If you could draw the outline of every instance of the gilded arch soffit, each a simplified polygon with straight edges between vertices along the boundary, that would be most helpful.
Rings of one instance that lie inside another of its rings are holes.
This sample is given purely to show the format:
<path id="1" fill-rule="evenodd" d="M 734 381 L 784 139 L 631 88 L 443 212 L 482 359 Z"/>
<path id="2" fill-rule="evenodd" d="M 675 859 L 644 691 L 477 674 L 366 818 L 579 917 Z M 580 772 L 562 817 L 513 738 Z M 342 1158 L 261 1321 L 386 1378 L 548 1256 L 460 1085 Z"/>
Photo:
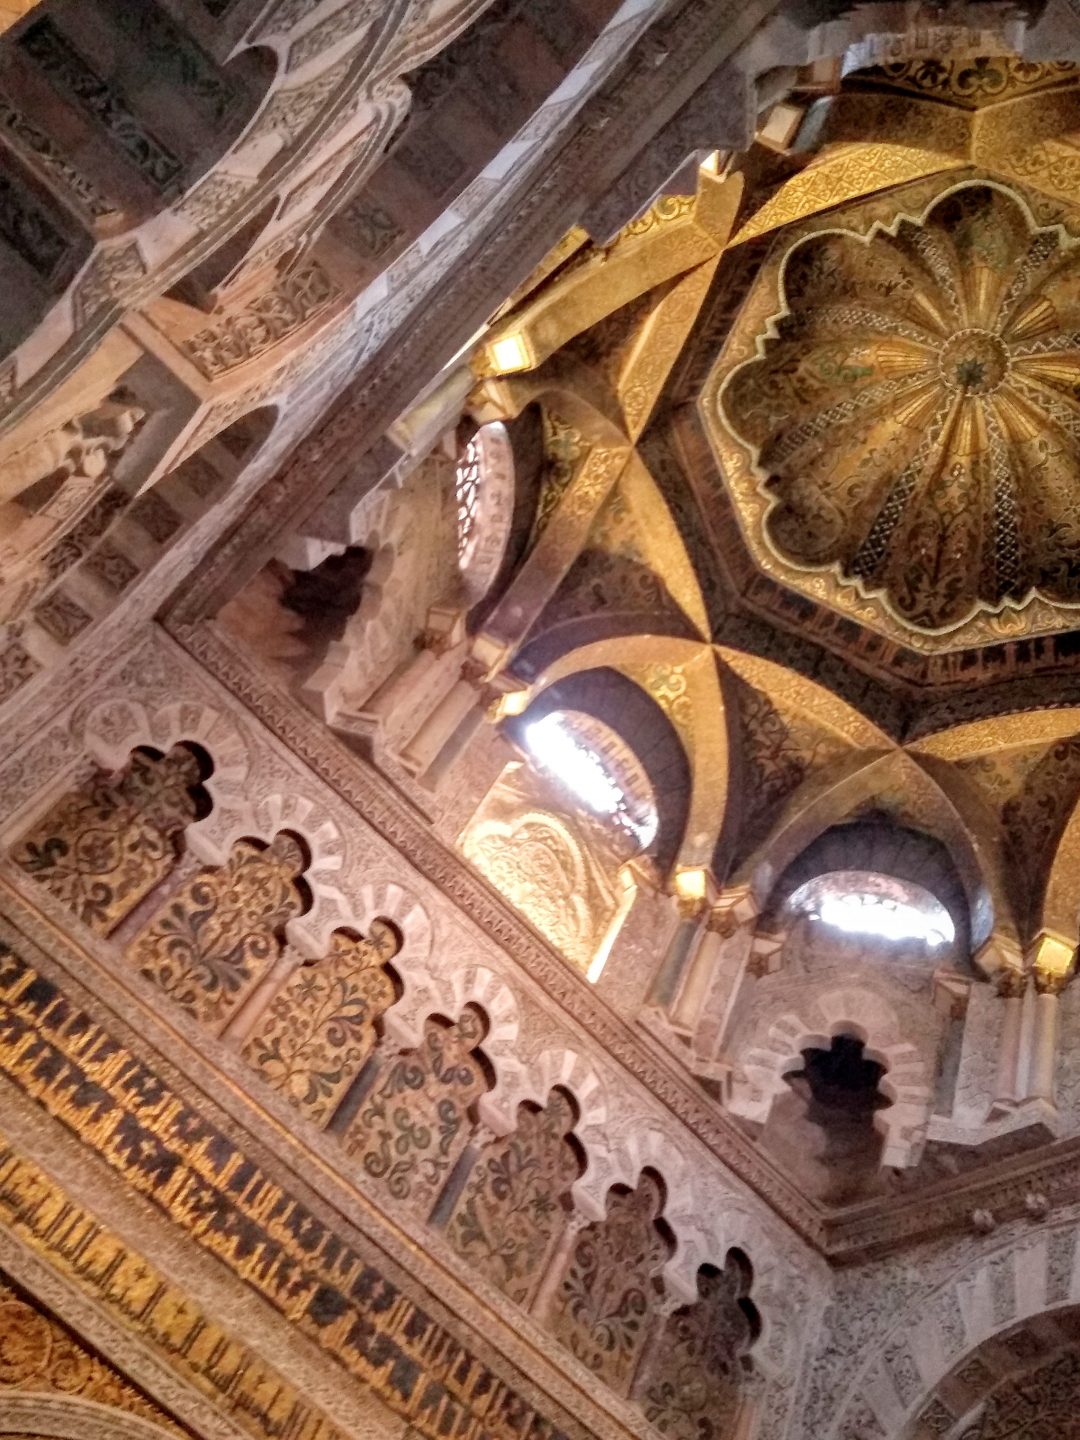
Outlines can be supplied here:
<path id="1" fill-rule="evenodd" d="M 666 617 L 664 628 L 704 640 L 708 633 L 708 619 L 695 568 L 658 486 L 640 457 L 632 453 L 616 484 L 598 510 L 583 544 L 569 562 L 564 580 L 535 623 L 533 640 L 568 623 L 579 629 L 590 616 L 640 615 L 647 622 L 639 628 L 659 630 L 658 617 Z"/>
<path id="2" fill-rule="evenodd" d="M 762 903 L 776 878 L 817 836 L 834 825 L 862 816 L 868 808 L 888 814 L 895 823 L 931 834 L 943 843 L 956 865 L 967 896 L 976 944 L 986 938 L 999 905 L 1007 897 L 989 892 L 987 880 L 988 873 L 978 838 L 942 787 L 909 756 L 896 750 L 884 755 L 859 754 L 843 756 L 811 777 L 789 798 L 771 835 L 740 867 L 733 883 L 751 885 Z"/>

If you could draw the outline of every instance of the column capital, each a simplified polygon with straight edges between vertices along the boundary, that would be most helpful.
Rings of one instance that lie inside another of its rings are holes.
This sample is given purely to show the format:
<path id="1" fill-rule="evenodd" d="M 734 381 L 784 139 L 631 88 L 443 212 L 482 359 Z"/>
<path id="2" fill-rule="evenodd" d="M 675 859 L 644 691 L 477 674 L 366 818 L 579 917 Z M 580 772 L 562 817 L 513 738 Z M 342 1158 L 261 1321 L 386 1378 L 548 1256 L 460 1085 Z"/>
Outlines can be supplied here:
<path id="1" fill-rule="evenodd" d="M 446 653 L 464 639 L 465 612 L 459 608 L 447 606 L 431 606 L 427 614 L 426 622 L 416 639 L 416 648 L 430 650 L 439 655 Z"/>
<path id="2" fill-rule="evenodd" d="M 1072 977 L 1076 951 L 1075 944 L 1058 933 L 1044 929 L 1037 935 L 1027 951 L 1026 960 L 1034 976 L 1039 993 L 1059 993 Z"/>
<path id="3" fill-rule="evenodd" d="M 564 1232 L 567 1237 L 575 1237 L 590 1226 L 599 1222 L 580 1210 L 574 1208 L 569 1215 Z"/>
<path id="4" fill-rule="evenodd" d="M 488 703 L 489 698 L 486 692 L 490 689 L 489 683 L 489 669 L 486 663 L 480 658 L 471 654 L 466 656 L 461 665 L 460 670 L 461 679 L 477 691 L 482 703 Z"/>
<path id="5" fill-rule="evenodd" d="M 966 1012 L 973 982 L 969 978 L 949 969 L 937 969 L 932 976 L 932 990 L 933 1002 L 937 1010 L 953 1019 L 962 1019 Z"/>
<path id="6" fill-rule="evenodd" d="M 728 939 L 737 930 L 756 920 L 759 911 L 757 902 L 749 885 L 733 887 L 727 887 L 719 891 L 710 913 L 709 929 Z"/>
<path id="7" fill-rule="evenodd" d="M 1013 936 L 996 933 L 991 934 L 975 952 L 972 958 L 978 969 L 991 978 L 1006 970 L 1023 970 L 1024 966 L 1023 952 L 1018 942 Z"/>
<path id="8" fill-rule="evenodd" d="M 486 1149 L 505 1137 L 480 1118 L 473 1124 L 469 1138 L 469 1144 L 479 1150 Z"/>
<path id="9" fill-rule="evenodd" d="M 679 866 L 672 877 L 672 889 L 680 916 L 685 920 L 699 919 L 710 912 L 716 895 L 715 880 L 710 871 L 700 866 Z"/>
<path id="10" fill-rule="evenodd" d="M 1029 973 L 1025 970 L 1009 966 L 998 970 L 994 976 L 994 982 L 996 993 L 1003 999 L 1021 998 L 1026 991 L 1029 983 Z"/>
<path id="11" fill-rule="evenodd" d="M 1032 972 L 1036 992 L 1040 995 L 1059 995 L 1064 991 L 1072 978 L 1071 974 L 1037 970 Z"/>

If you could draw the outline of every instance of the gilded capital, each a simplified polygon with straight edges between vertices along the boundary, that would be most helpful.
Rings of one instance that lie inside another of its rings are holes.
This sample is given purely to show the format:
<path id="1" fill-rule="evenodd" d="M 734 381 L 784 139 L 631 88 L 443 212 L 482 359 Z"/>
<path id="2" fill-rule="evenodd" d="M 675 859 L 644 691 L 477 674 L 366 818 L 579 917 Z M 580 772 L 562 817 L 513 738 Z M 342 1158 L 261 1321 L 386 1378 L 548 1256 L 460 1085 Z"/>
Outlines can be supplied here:
<path id="1" fill-rule="evenodd" d="M 1071 972 L 1067 973 L 1036 969 L 1032 972 L 1035 988 L 1039 995 L 1058 995 L 1062 993 L 1073 978 Z"/>

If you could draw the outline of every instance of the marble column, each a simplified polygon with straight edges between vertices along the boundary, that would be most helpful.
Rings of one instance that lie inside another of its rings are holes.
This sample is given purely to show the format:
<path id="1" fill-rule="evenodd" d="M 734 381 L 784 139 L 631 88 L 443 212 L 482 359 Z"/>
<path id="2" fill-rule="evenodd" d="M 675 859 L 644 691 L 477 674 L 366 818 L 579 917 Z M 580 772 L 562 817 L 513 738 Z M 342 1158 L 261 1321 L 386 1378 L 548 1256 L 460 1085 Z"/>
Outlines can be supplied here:
<path id="1" fill-rule="evenodd" d="M 722 947 L 722 936 L 713 925 L 711 915 L 706 921 L 704 930 L 684 971 L 682 982 L 670 1010 L 670 1021 L 676 1029 L 691 1031 L 696 1027 L 715 973 Z"/>
<path id="2" fill-rule="evenodd" d="M 680 918 L 670 941 L 652 989 L 652 1002 L 668 1012 L 679 993 L 686 975 L 692 966 L 699 946 L 704 938 L 707 912 L 704 899 L 689 899 L 680 896 L 676 902 Z"/>
<path id="3" fill-rule="evenodd" d="M 386 723 L 397 712 L 415 704 L 430 681 L 432 673 L 439 664 L 441 652 L 436 637 L 424 636 L 414 655 L 377 689 L 363 707 L 363 714 Z"/>
<path id="4" fill-rule="evenodd" d="M 559 1286 L 570 1263 L 580 1235 L 594 1221 L 576 1209 L 571 1215 L 549 1258 L 545 1272 L 531 1303 L 530 1314 L 542 1325 L 547 1326 Z"/>
<path id="5" fill-rule="evenodd" d="M 1064 974 L 1035 970 L 1033 974 L 1035 991 L 1033 1035 L 1027 1088 L 1028 1098 L 1042 1103 L 1052 1109 L 1056 1108 L 1055 1095 L 1055 1084 L 1059 1015 L 1059 997 L 1070 978 Z"/>
<path id="6" fill-rule="evenodd" d="M 1029 977 L 1026 971 L 1009 967 L 998 972 L 995 978 L 995 989 L 1005 1008 L 995 1088 L 994 1111 L 1013 1109 L 1024 1091 L 1022 1069 L 1026 1068 L 1023 1041 L 1024 998 L 1028 987 Z"/>

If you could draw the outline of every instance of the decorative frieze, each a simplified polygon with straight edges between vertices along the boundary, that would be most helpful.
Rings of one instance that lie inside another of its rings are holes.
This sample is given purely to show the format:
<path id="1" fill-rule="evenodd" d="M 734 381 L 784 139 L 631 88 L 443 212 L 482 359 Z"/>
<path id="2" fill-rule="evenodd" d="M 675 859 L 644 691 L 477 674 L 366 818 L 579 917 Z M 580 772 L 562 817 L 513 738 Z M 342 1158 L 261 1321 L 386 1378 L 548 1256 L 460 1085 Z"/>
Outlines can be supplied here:
<path id="1" fill-rule="evenodd" d="M 51 136 L 37 126 L 5 97 L 0 94 L 0 135 L 21 151 L 31 165 L 37 167 L 94 220 L 116 213 L 117 208 L 84 173 L 69 161 Z"/>
<path id="2" fill-rule="evenodd" d="M 34 609 L 34 617 L 37 623 L 61 644 L 67 644 L 85 629 L 91 622 L 92 617 L 73 599 L 60 591 L 56 591 Z"/>
<path id="3" fill-rule="evenodd" d="M 205 328 L 185 342 L 184 349 L 205 376 L 215 378 L 257 357 L 327 309 L 340 293 L 334 283 L 320 266 L 312 262 L 282 277 L 271 291 L 253 299 L 242 309 L 226 315 L 218 325 Z"/>
<path id="4" fill-rule="evenodd" d="M 73 1202 L 47 1174 L 0 1137 L 0 1222 L 5 1231 L 44 1258 L 79 1290 L 93 1297 L 109 1315 L 152 1343 L 178 1377 L 193 1388 L 215 1397 L 221 1409 L 257 1440 L 341 1440 L 346 1438 L 281 1380 L 269 1366 L 216 1322 L 160 1269 L 133 1250 L 85 1208 Z M 13 1338 L 5 1327 L 5 1343 Z M 6 1363 L 12 1350 L 5 1348 Z"/>
<path id="5" fill-rule="evenodd" d="M 359 38 L 359 30 L 370 22 L 378 7 L 374 0 L 353 0 L 315 26 L 293 44 L 289 51 L 288 68 L 294 70 L 307 63 L 352 34 Z"/>
<path id="6" fill-rule="evenodd" d="M 28 652 L 19 639 L 15 637 L 8 640 L 0 651 L 0 701 L 6 700 L 38 673 L 41 669 L 40 663 Z"/>
<path id="7" fill-rule="evenodd" d="M 76 290 L 75 307 L 77 324 L 84 325 L 101 311 L 125 297 L 145 275 L 147 271 L 138 243 L 134 241 L 128 244 L 101 250 L 88 267 Z"/>
<path id="8" fill-rule="evenodd" d="M 177 183 L 182 167 L 179 158 L 149 131 L 133 113 L 123 98 L 96 72 L 49 18 L 43 17 L 30 26 L 20 38 L 20 45 L 64 98 L 74 101 L 107 135 L 155 188 L 165 191 Z"/>
<path id="9" fill-rule="evenodd" d="M 6 1076 L 109 1165 L 202 1249 L 215 1256 L 305 1335 L 375 1391 L 409 1426 L 415 1440 L 465 1440 L 483 1431 L 491 1440 L 564 1440 L 566 1434 L 498 1376 L 244 1153 L 243 1149 L 183 1099 L 164 1077 L 129 1051 L 5 943 L 0 947 L 0 1066 Z M 11 1176 L 19 1161 L 0 1152 L 0 1217 L 32 1225 L 33 1206 L 11 1205 Z M 322 1432 L 300 1428 L 277 1434 L 315 1437 Z"/>

